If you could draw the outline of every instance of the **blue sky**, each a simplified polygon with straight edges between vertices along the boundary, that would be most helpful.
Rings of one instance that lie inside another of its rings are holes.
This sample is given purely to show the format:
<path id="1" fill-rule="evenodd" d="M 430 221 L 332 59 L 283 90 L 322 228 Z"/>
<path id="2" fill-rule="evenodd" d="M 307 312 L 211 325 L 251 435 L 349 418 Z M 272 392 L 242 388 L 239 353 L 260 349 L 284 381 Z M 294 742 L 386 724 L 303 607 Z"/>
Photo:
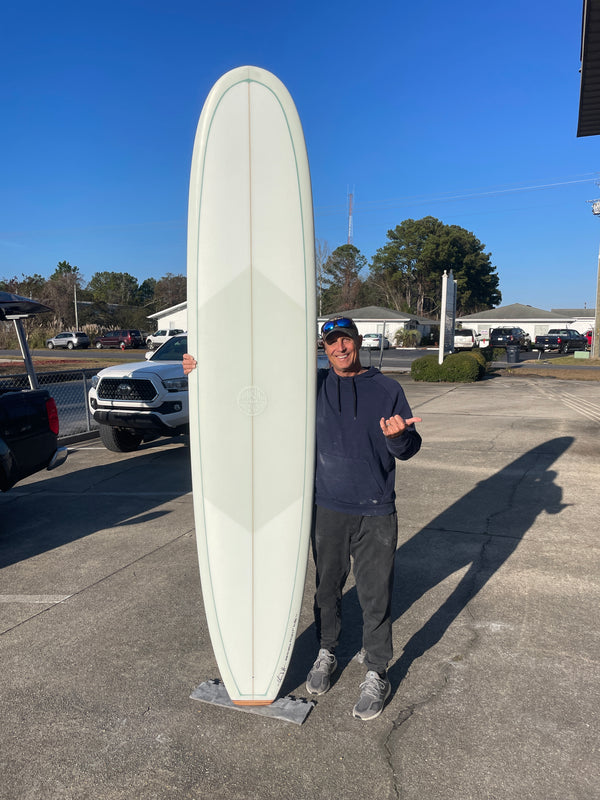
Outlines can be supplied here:
<path id="1" fill-rule="evenodd" d="M 484 244 L 498 272 L 504 304 L 519 302 L 543 308 L 595 306 L 600 224 L 587 201 L 600 197 L 600 137 L 577 138 L 581 5 L 571 0 L 510 0 L 493 4 L 472 0 L 405 2 L 313 2 L 191 2 L 187 0 L 22 1 L 2 4 L 0 15 L 1 114 L 0 135 L 0 278 L 38 273 L 48 277 L 62 259 L 78 266 L 87 281 L 98 271 L 116 269 L 143 279 L 185 272 L 188 179 L 195 128 L 204 100 L 214 82 L 230 68 L 251 63 L 271 70 L 286 84 L 296 103 L 304 128 L 312 173 L 316 236 L 332 249 L 347 242 L 349 190 L 354 194 L 353 242 L 368 259 L 386 242 L 386 232 L 407 218 L 430 215 L 472 231 Z"/>

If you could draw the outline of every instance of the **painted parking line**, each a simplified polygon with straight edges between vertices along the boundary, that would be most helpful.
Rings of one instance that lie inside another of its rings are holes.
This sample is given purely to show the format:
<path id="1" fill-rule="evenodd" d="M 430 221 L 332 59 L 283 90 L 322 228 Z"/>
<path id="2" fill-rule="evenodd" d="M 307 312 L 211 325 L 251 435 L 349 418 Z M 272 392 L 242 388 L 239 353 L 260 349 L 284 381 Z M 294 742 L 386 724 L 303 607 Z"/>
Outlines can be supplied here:
<path id="1" fill-rule="evenodd" d="M 532 382 L 532 384 L 538 392 L 547 398 L 560 402 L 572 411 L 594 422 L 600 423 L 600 404 L 586 400 L 571 392 L 567 392 L 558 390 L 553 387 L 543 386 Z"/>
<path id="2" fill-rule="evenodd" d="M 23 604 L 33 604 L 52 605 L 61 603 L 70 598 L 73 595 L 25 595 L 27 594 L 11 595 L 0 595 L 0 603 Z"/>

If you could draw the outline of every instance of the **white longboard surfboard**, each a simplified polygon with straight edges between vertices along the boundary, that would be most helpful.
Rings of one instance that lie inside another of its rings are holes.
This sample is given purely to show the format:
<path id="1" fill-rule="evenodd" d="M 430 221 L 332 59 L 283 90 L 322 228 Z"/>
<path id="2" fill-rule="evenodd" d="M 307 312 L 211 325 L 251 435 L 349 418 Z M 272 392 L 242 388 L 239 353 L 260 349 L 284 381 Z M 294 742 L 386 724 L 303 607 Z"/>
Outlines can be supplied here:
<path id="1" fill-rule="evenodd" d="M 268 704 L 276 698 L 291 657 L 303 593 L 310 536 L 314 466 L 316 367 L 316 318 L 313 216 L 309 168 L 300 119 L 287 89 L 273 74 L 255 67 L 242 67 L 225 74 L 213 87 L 201 113 L 194 146 L 190 183 L 188 233 L 188 350 L 199 364 L 190 376 L 190 437 L 195 519 L 203 598 L 212 644 L 225 687 L 233 703 L 253 705 Z"/>

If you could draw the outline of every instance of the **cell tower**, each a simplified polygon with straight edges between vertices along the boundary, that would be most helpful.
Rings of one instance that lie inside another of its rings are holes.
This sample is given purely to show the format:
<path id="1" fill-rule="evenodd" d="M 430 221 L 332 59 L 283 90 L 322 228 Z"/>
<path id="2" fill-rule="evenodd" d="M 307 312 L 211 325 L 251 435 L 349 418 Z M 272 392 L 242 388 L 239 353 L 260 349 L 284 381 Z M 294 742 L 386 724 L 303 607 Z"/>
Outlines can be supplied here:
<path id="1" fill-rule="evenodd" d="M 348 235 L 347 244 L 353 244 L 353 193 L 349 193 L 348 198 Z"/>

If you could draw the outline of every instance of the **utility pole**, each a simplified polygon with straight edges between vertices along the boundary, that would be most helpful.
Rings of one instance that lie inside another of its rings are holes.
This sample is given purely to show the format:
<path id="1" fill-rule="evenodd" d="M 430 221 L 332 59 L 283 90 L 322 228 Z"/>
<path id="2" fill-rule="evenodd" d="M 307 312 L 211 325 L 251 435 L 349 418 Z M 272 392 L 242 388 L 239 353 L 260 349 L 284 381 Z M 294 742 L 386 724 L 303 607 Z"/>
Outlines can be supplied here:
<path id="1" fill-rule="evenodd" d="M 75 276 L 74 285 L 74 301 L 75 323 L 75 331 L 79 331 L 78 318 L 77 295 L 77 281 Z"/>
<path id="2" fill-rule="evenodd" d="M 347 244 L 353 244 L 353 193 L 349 193 L 348 200 L 348 233 Z"/>
<path id="3" fill-rule="evenodd" d="M 595 315 L 593 329 L 591 356 L 594 358 L 600 357 L 600 344 L 599 339 L 600 317 L 599 305 L 600 303 L 600 252 L 599 252 L 597 276 Z M 592 211 L 595 216 L 600 216 L 600 200 L 592 201 Z"/>

